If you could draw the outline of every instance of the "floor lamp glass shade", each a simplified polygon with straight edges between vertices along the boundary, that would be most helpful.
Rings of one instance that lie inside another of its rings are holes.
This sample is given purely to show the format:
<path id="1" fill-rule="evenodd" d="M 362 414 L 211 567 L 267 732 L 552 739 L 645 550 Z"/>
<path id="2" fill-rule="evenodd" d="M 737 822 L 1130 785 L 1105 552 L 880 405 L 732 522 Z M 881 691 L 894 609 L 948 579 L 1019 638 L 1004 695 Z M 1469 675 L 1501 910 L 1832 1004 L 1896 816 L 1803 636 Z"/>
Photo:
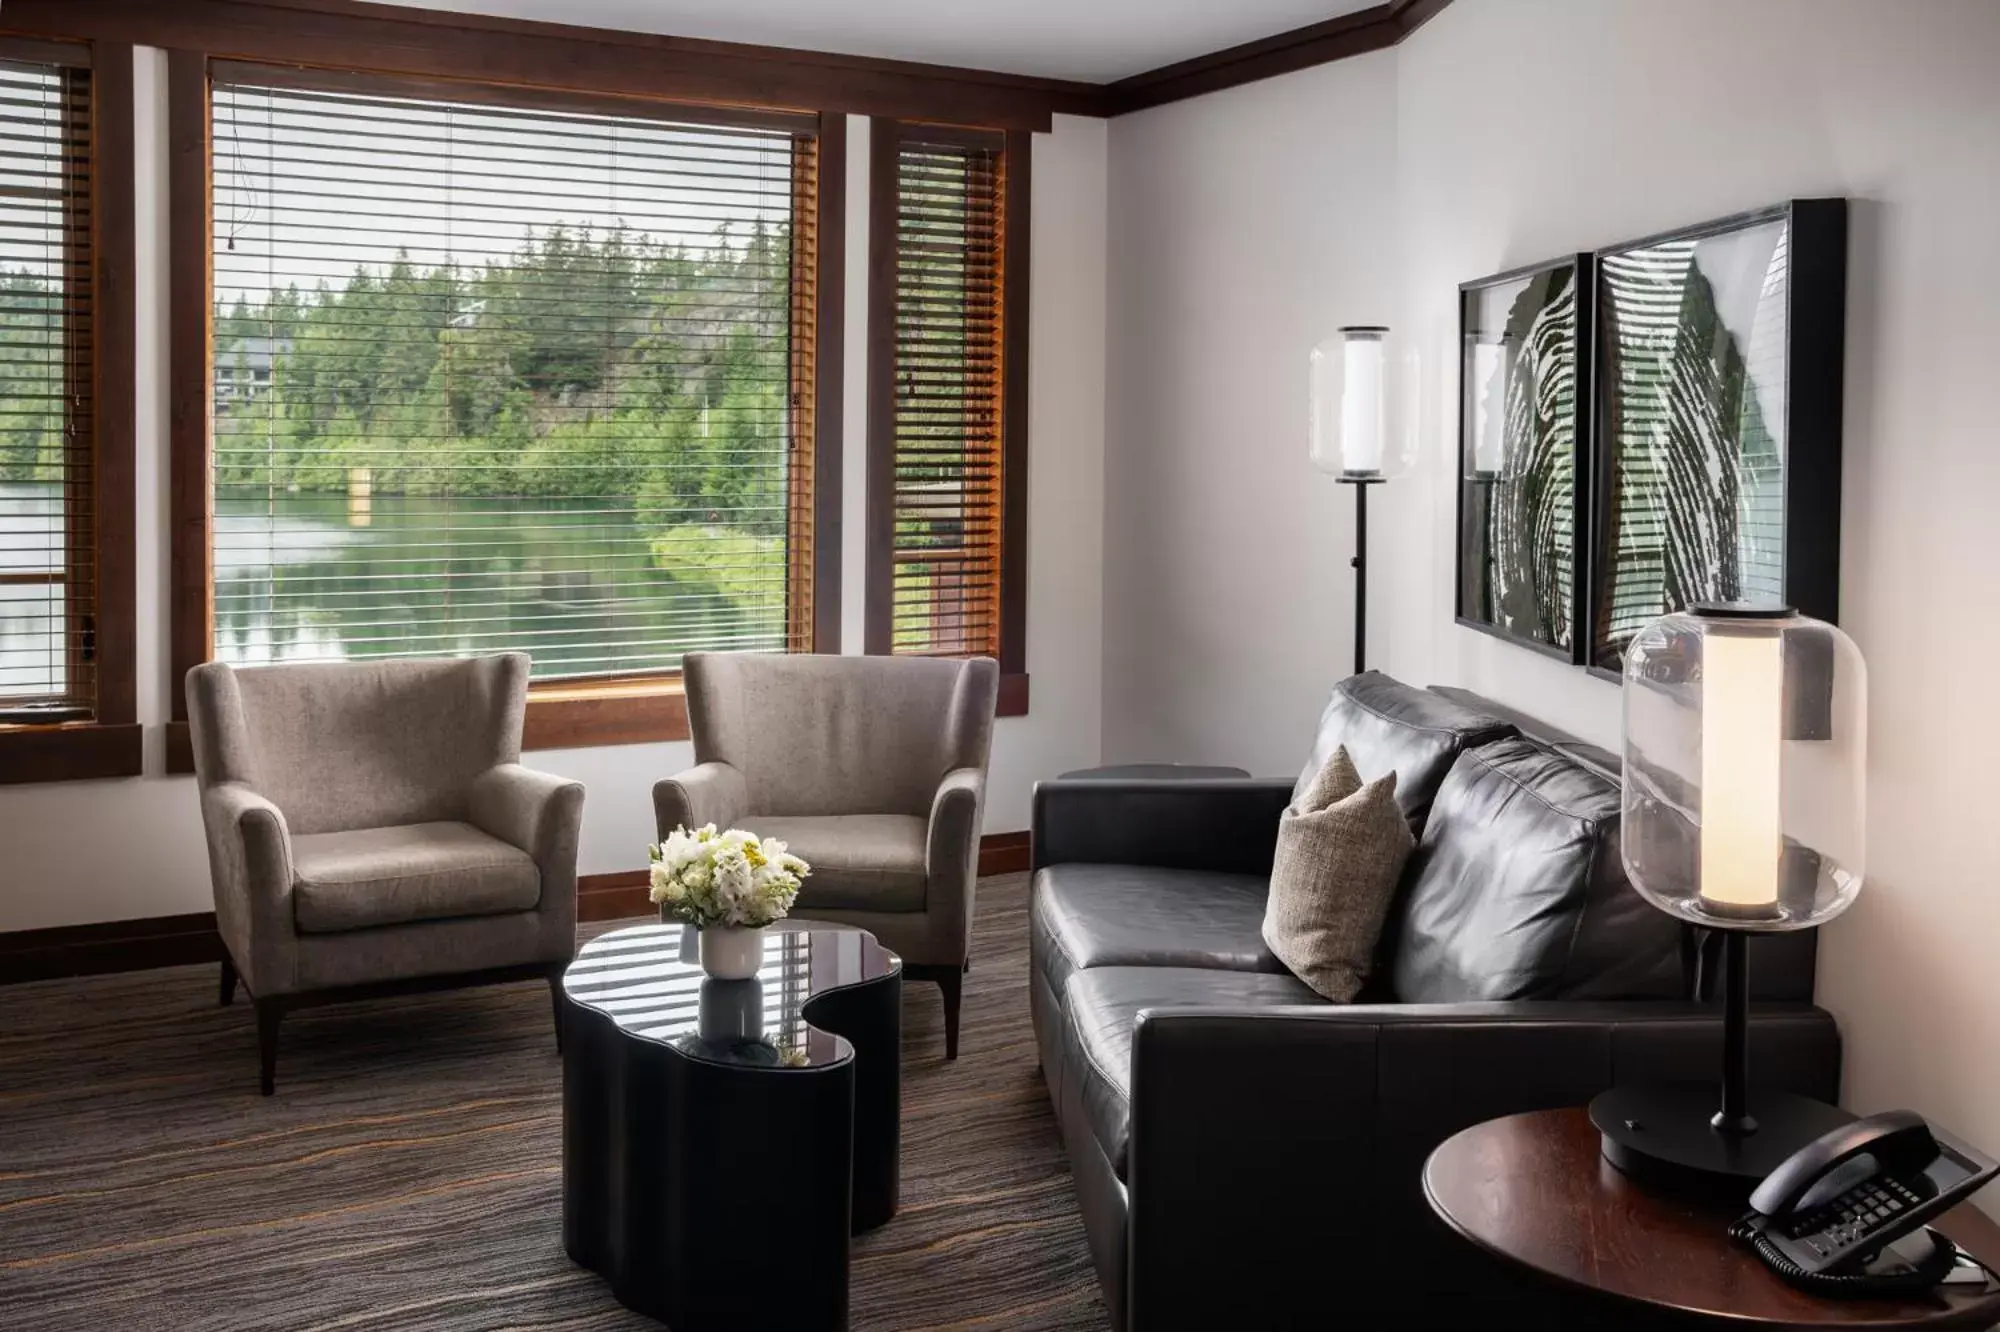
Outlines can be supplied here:
<path id="1" fill-rule="evenodd" d="M 1347 480 L 1388 480 L 1408 469 L 1411 454 L 1390 410 L 1392 363 L 1389 330 L 1381 326 L 1349 326 L 1311 351 L 1311 460 L 1320 470 Z"/>
<path id="2" fill-rule="evenodd" d="M 1788 931 L 1820 925 L 1852 904 L 1865 875 L 1866 670 L 1859 649 L 1838 627 L 1777 607 L 1705 605 L 1656 620 L 1640 632 L 1627 650 L 1622 848 L 1625 867 L 1634 888 L 1661 910 L 1702 926 L 1737 931 Z"/>

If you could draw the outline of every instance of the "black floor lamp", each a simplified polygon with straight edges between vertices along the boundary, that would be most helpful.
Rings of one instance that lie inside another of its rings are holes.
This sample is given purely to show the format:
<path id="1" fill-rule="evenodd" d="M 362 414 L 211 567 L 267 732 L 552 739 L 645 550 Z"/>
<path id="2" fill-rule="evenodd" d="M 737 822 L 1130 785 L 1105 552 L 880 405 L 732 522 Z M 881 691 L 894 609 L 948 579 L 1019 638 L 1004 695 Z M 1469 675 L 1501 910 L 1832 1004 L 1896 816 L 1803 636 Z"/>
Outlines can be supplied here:
<path id="1" fill-rule="evenodd" d="M 1310 456 L 1317 467 L 1356 490 L 1355 552 L 1351 561 L 1356 580 L 1354 610 L 1354 673 L 1365 670 L 1367 581 L 1367 503 L 1369 487 L 1384 483 L 1407 468 L 1410 458 L 1407 437 L 1392 430 L 1388 406 L 1389 328 L 1377 324 L 1340 327 L 1335 336 L 1317 345 L 1311 353 L 1311 421 Z"/>

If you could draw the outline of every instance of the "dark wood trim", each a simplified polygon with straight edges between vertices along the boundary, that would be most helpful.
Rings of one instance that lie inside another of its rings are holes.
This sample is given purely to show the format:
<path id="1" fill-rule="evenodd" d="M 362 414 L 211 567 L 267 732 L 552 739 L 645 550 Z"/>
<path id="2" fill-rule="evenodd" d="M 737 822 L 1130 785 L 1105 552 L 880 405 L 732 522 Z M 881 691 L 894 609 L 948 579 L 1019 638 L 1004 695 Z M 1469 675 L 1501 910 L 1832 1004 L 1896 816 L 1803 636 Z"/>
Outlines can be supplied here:
<path id="1" fill-rule="evenodd" d="M 845 112 L 821 113 L 818 134 L 816 321 L 814 357 L 814 397 L 812 646 L 815 652 L 838 653 L 842 650 L 842 562 L 844 364 L 848 123 Z"/>
<path id="2" fill-rule="evenodd" d="M 812 113 L 742 107 L 719 107 L 551 87 L 497 85 L 468 78 L 424 77 L 370 71 L 305 67 L 249 60 L 212 59 L 209 66 L 213 82 L 313 92 L 453 101 L 513 110 L 527 109 L 655 119 L 671 122 L 763 129 L 786 133 L 817 134 L 820 118 Z"/>
<path id="3" fill-rule="evenodd" d="M 1028 521 L 1029 396 L 1032 173 L 1032 134 L 1008 130 L 1000 140 L 1004 197 L 1001 202 L 1001 307 L 1005 321 L 1001 349 L 1001 516 L 999 660 L 1003 674 L 1001 716 L 1026 713 L 1026 629 Z M 995 138 L 879 120 L 871 125 L 869 190 L 868 403 L 864 652 L 877 656 L 893 652 L 895 457 L 895 356 L 898 187 L 898 151 L 905 138 L 992 147 Z M 1018 701 L 1019 712 L 1009 711 L 1009 701 Z"/>
<path id="4" fill-rule="evenodd" d="M 1001 452 L 1002 494 L 998 663 L 1003 673 L 1021 676 L 1023 712 L 1025 707 L 1028 547 L 1031 324 L 1030 320 L 1032 135 L 1022 131 L 1008 131 L 1003 152 L 1002 307 L 1005 324 L 1002 333 L 1002 427 Z"/>
<path id="5" fill-rule="evenodd" d="M 996 717 L 1015 717 L 1029 715 L 1030 677 L 1025 673 L 1003 673 L 999 684 Z"/>
<path id="6" fill-rule="evenodd" d="M 875 120 L 870 126 L 868 289 L 866 353 L 867 396 L 864 615 L 864 653 L 886 656 L 893 648 L 893 542 L 895 410 L 895 324 L 897 173 L 900 125 L 890 120 Z"/>
<path id="7" fill-rule="evenodd" d="M 225 58 L 317 68 L 347 69 L 529 89 L 578 90 L 613 98 L 843 113 L 1046 132 L 1054 115 L 1115 116 L 1394 46 L 1447 6 L 1451 0 L 1392 0 L 1361 11 L 1099 85 L 937 65 L 335 0 L 179 0 L 171 6 L 148 0 L 8 0 L 0 24 L 11 31 L 64 40 L 99 38 L 166 47 L 203 49 Z"/>
<path id="8" fill-rule="evenodd" d="M 1026 831 L 984 835 L 981 839 L 977 871 L 980 876 L 1024 872 L 1031 867 L 1031 833 Z"/>
<path id="9" fill-rule="evenodd" d="M 142 727 L 136 723 L 110 724 L 81 722 L 61 725 L 0 728 L 0 785 L 135 776 L 142 774 Z"/>
<path id="10" fill-rule="evenodd" d="M 90 69 L 94 60 L 89 43 L 71 40 L 46 40 L 0 33 L 0 58 L 29 63 L 65 66 L 80 69 Z M 0 23 L 6 23 L 14 17 L 10 13 L 0 14 Z"/>
<path id="11" fill-rule="evenodd" d="M 489 84 L 578 89 L 609 95 L 684 102 L 854 113 L 1046 131 L 1053 113 L 1100 115 L 1104 97 L 1098 85 L 917 63 L 339 0 L 70 0 L 7 0 L 4 23 L 9 29 L 45 36 L 107 38 L 169 48 L 192 48 L 218 57 L 439 78 L 475 79 Z"/>
<path id="12" fill-rule="evenodd" d="M 170 446 L 168 458 L 170 575 L 169 644 L 171 719 L 184 722 L 187 717 L 184 681 L 188 671 L 209 658 L 213 604 L 209 438 L 212 384 L 210 345 L 212 237 L 209 162 L 209 89 L 206 57 L 200 51 L 176 49 L 168 52 L 169 218 Z"/>
<path id="13" fill-rule="evenodd" d="M 137 357 L 134 51 L 129 43 L 99 42 L 93 52 L 92 69 L 95 302 L 93 416 L 96 428 L 93 507 L 96 531 L 96 720 L 101 726 L 120 727 L 136 723 L 136 375 Z"/>
<path id="14" fill-rule="evenodd" d="M 213 912 L 198 913 L 0 934 L 0 985 L 24 982 L 217 961 L 224 955 Z"/>
<path id="15" fill-rule="evenodd" d="M 686 698 L 678 675 L 670 678 L 608 685 L 552 686 L 531 690 L 527 704 L 523 738 L 523 750 L 568 749 L 685 740 L 690 738 Z"/>
<path id="16" fill-rule="evenodd" d="M 1356 12 L 1134 75 L 1105 85 L 1105 115 L 1120 115 L 1395 46 L 1445 7 L 1451 0 L 1393 0 Z"/>
<path id="17" fill-rule="evenodd" d="M 658 908 L 649 899 L 650 875 L 645 869 L 579 876 L 577 882 L 577 919 L 580 924 L 655 915 Z"/>
<path id="18" fill-rule="evenodd" d="M 212 911 L 0 934 L 0 985 L 30 981 L 221 961 L 226 956 Z M 585 923 L 653 916 L 657 909 L 649 898 L 649 873 L 643 869 L 577 876 L 577 922 Z M 980 875 L 1015 872 L 1027 869 L 1028 832 L 989 834 L 981 838 L 978 867 Z M 449 988 L 435 982 L 426 988 Z M 335 997 L 316 1002 L 339 1002 Z"/>
<path id="19" fill-rule="evenodd" d="M 188 721 L 170 721 L 163 727 L 165 770 L 170 775 L 194 774 L 195 770 L 190 725 Z"/>

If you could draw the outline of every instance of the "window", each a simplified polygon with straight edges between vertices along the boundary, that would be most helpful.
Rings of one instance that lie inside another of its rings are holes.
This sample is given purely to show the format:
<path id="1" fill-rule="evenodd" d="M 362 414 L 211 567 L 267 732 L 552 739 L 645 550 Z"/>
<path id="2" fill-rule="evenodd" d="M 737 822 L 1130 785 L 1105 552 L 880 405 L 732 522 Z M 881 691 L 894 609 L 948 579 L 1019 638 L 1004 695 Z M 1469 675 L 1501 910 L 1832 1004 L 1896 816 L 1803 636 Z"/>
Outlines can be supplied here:
<path id="1" fill-rule="evenodd" d="M 545 95 L 417 86 L 217 64 L 210 99 L 212 186 L 212 655 L 231 662 L 432 656 L 524 649 L 539 681 L 658 675 L 695 649 L 809 650 L 813 646 L 817 120 L 643 109 Z"/>
<path id="2" fill-rule="evenodd" d="M 14 59 L 0 46 L 0 724 L 92 721 L 97 715 L 97 561 L 92 300 L 94 284 L 90 132 L 91 75 L 85 67 Z"/>
<path id="3" fill-rule="evenodd" d="M 868 651 L 948 656 L 995 655 L 1009 673 L 1022 670 L 1025 472 L 1026 137 L 883 122 L 877 128 L 873 158 L 871 337 L 870 545 Z"/>

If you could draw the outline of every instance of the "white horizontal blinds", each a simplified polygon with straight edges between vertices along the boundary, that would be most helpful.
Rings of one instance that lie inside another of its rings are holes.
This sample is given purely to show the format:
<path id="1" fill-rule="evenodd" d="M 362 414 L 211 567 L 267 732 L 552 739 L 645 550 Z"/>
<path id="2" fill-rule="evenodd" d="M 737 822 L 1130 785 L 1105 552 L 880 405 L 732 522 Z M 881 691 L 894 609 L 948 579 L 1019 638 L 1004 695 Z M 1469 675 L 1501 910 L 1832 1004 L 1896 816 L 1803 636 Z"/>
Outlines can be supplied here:
<path id="1" fill-rule="evenodd" d="M 794 409 L 802 292 L 794 248 L 810 249 L 811 209 L 794 207 L 798 177 L 812 144 L 789 130 L 261 84 L 227 76 L 213 87 L 215 656 L 232 661 L 453 655 L 514 649 L 531 652 L 537 677 L 586 677 L 674 669 L 688 650 L 801 647 L 790 570 L 810 508 L 810 420 Z"/>
<path id="2" fill-rule="evenodd" d="M 0 722 L 87 720 L 94 710 L 95 538 L 92 506 L 93 428 L 90 81 L 88 69 L 0 59 Z"/>
<path id="3" fill-rule="evenodd" d="M 1004 168 L 999 136 L 988 146 L 926 141 L 922 127 L 908 127 L 898 150 L 894 346 L 895 379 L 892 639 L 895 652 L 937 655 L 997 654 L 999 645 L 1002 475 L 1003 216 Z"/>

